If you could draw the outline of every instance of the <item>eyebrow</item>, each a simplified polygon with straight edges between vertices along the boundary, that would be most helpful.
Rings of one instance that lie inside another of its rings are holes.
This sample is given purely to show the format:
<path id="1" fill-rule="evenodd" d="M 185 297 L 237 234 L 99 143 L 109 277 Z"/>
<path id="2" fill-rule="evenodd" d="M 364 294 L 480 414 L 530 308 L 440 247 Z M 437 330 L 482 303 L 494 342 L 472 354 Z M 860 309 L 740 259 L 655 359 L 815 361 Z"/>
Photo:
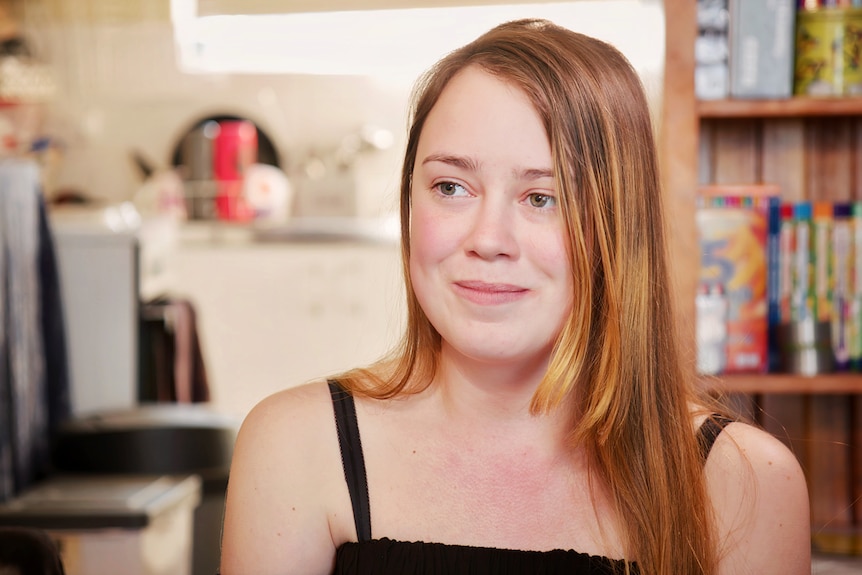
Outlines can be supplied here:
<path id="1" fill-rule="evenodd" d="M 479 171 L 480 165 L 472 157 L 450 155 L 446 154 L 431 154 L 422 161 L 422 165 L 434 162 L 439 162 L 470 171 Z"/>
<path id="2" fill-rule="evenodd" d="M 475 172 L 479 171 L 481 165 L 476 160 L 468 156 L 459 156 L 447 154 L 432 154 L 424 158 L 421 164 L 424 165 L 433 162 L 439 162 L 462 169 Z M 532 181 L 544 178 L 553 178 L 554 174 L 553 170 L 549 168 L 528 168 L 521 170 L 513 170 L 513 175 L 518 179 L 528 181 Z"/>

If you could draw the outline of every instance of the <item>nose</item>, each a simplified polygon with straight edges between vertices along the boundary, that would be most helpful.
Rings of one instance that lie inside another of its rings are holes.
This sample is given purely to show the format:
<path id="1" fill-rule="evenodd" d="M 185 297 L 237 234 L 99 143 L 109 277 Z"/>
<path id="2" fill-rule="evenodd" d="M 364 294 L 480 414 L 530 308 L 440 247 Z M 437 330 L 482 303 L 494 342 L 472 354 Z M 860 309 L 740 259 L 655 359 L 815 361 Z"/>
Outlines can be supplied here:
<path id="1" fill-rule="evenodd" d="M 503 199 L 485 195 L 479 203 L 474 214 L 471 230 L 466 242 L 466 249 L 471 253 L 483 259 L 491 260 L 501 258 L 517 258 L 519 251 L 516 226 L 515 207 L 508 204 Z"/>

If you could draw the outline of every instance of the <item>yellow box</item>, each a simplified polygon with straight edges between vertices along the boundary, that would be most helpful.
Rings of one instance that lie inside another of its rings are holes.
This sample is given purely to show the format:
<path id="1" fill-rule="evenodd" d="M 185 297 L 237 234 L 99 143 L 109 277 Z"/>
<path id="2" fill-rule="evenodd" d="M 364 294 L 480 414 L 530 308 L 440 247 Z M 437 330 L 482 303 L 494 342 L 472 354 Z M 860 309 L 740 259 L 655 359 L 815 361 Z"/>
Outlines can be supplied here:
<path id="1" fill-rule="evenodd" d="M 862 95 L 862 29 L 862 9 L 830 8 L 800 10 L 797 15 L 796 34 L 796 58 L 794 84 L 794 94 L 809 96 L 831 96 Z"/>

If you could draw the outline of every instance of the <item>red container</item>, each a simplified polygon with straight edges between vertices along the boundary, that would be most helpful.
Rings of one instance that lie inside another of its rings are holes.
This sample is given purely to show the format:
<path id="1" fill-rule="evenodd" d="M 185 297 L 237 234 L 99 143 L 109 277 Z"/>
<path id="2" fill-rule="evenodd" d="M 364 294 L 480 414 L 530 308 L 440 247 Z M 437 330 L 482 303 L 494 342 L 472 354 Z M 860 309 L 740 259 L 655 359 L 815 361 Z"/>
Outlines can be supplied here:
<path id="1" fill-rule="evenodd" d="M 254 216 L 253 210 L 248 206 L 242 193 L 245 174 L 248 167 L 257 162 L 257 129 L 250 121 L 220 121 L 220 131 L 214 142 L 213 151 L 213 174 L 217 184 L 216 209 L 219 219 L 234 221 L 248 221 Z"/>

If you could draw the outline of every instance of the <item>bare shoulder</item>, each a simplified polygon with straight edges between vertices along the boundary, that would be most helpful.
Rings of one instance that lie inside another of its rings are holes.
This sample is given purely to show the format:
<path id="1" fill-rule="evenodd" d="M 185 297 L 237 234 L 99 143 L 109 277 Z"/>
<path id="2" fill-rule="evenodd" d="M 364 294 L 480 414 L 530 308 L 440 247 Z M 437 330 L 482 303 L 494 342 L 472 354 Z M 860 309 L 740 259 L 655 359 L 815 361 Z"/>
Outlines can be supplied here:
<path id="1" fill-rule="evenodd" d="M 344 488 L 330 399 L 326 382 L 320 381 L 281 391 L 262 400 L 247 415 L 239 431 L 230 470 L 223 531 L 221 573 L 225 575 L 249 573 L 328 573 L 332 570 L 335 548 L 331 526 L 332 511 L 338 507 Z"/>
<path id="2" fill-rule="evenodd" d="M 318 381 L 296 387 L 283 390 L 267 397 L 254 406 L 242 423 L 235 446 L 231 472 L 236 468 L 269 469 L 276 465 L 293 463 L 290 458 L 307 456 L 316 452 L 329 443 L 334 429 L 332 406 L 326 382 Z"/>
<path id="3" fill-rule="evenodd" d="M 248 413 L 240 430 L 240 440 L 244 436 L 249 437 L 264 436 L 266 445 L 278 444 L 276 437 L 272 437 L 271 433 L 288 432 L 316 436 L 314 427 L 324 423 L 320 416 L 331 414 L 332 409 L 326 382 L 321 380 L 282 390 L 263 399 Z M 284 447 L 283 442 L 278 447 Z"/>
<path id="4" fill-rule="evenodd" d="M 796 457 L 781 441 L 759 428 L 740 422 L 729 424 L 718 437 L 705 466 L 708 490 L 715 511 L 718 529 L 720 561 L 720 573 L 761 573 L 810 574 L 810 530 L 809 503 L 806 480 Z"/>

